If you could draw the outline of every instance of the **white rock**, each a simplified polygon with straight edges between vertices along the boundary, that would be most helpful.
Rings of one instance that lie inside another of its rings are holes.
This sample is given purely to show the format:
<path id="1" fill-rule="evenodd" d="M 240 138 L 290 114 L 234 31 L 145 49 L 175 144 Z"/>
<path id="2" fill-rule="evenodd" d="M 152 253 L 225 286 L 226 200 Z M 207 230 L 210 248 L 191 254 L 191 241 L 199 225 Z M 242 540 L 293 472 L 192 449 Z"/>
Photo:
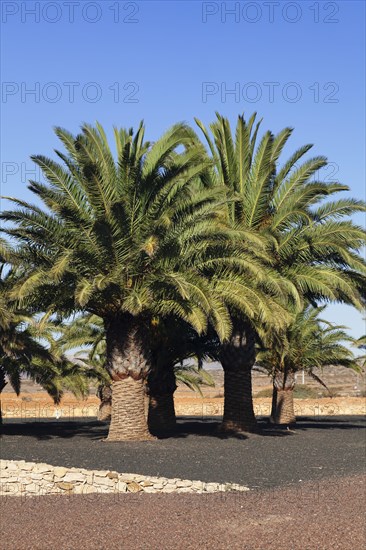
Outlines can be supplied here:
<path id="1" fill-rule="evenodd" d="M 33 483 L 33 481 L 31 477 L 25 477 L 27 478 L 22 478 L 22 482 L 25 486 L 26 485 L 30 483 Z"/>
<path id="2" fill-rule="evenodd" d="M 161 478 L 156 477 L 152 476 L 151 475 L 148 479 L 154 484 L 156 483 L 160 483 L 161 482 Z"/>
<path id="3" fill-rule="evenodd" d="M 53 473 L 49 473 L 51 474 L 45 474 L 43 475 L 43 479 L 46 481 L 54 481 L 54 477 Z"/>
<path id="4" fill-rule="evenodd" d="M 159 490 L 163 489 L 164 485 L 163 483 L 153 483 L 153 485 L 154 489 Z"/>
<path id="5" fill-rule="evenodd" d="M 241 491 L 248 491 L 249 489 L 248 487 L 242 486 L 238 484 L 232 484 L 228 487 L 230 487 L 230 490 Z"/>
<path id="6" fill-rule="evenodd" d="M 193 481 L 191 486 L 193 487 L 191 488 L 202 490 L 204 486 L 204 483 L 201 481 Z"/>
<path id="7" fill-rule="evenodd" d="M 97 488 L 96 487 L 96 492 L 101 493 L 112 493 L 114 492 L 112 487 L 105 486 L 101 486 Z"/>
<path id="8" fill-rule="evenodd" d="M 68 482 L 82 482 L 86 481 L 86 477 L 84 474 L 76 472 L 69 472 L 64 476 L 63 481 Z"/>
<path id="9" fill-rule="evenodd" d="M 74 493 L 78 494 L 105 493 L 121 493 L 142 491 L 148 493 L 194 493 L 199 494 L 230 490 L 243 491 L 249 490 L 248 488 L 237 484 L 206 483 L 201 481 L 194 481 L 175 478 L 169 478 L 137 474 L 119 473 L 106 470 L 91 470 L 72 468 L 67 468 L 59 466 L 55 467 L 42 463 L 33 463 L 22 461 L 5 461 L 0 462 L 3 485 L 0 489 L 3 494 L 29 494 L 36 497 L 35 493 L 42 494 L 65 494 L 65 490 L 61 490 L 57 483 L 70 484 Z"/>
<path id="10" fill-rule="evenodd" d="M 98 476 L 99 477 L 106 477 L 109 472 L 108 470 L 96 470 L 95 472 L 94 470 L 94 475 Z"/>
<path id="11" fill-rule="evenodd" d="M 27 472 L 32 471 L 34 467 L 34 464 L 32 463 L 28 463 L 24 462 L 21 466 L 21 470 Z"/>
<path id="12" fill-rule="evenodd" d="M 127 492 L 127 484 L 124 482 L 120 480 L 117 483 L 116 488 L 118 492 Z"/>
<path id="13" fill-rule="evenodd" d="M 68 469 L 64 467 L 55 467 L 53 470 L 55 476 L 59 478 L 63 478 L 63 476 L 65 476 L 68 471 Z"/>
<path id="14" fill-rule="evenodd" d="M 26 485 L 26 492 L 32 492 L 34 493 L 39 491 L 39 486 L 33 483 Z"/>
<path id="15" fill-rule="evenodd" d="M 83 494 L 91 494 L 96 492 L 96 489 L 92 486 L 88 485 L 84 485 L 83 488 Z"/>
<path id="16" fill-rule="evenodd" d="M 39 473 L 51 472 L 53 468 L 52 466 L 43 463 L 39 463 L 34 466 L 33 471 Z"/>
<path id="17" fill-rule="evenodd" d="M 82 485 L 76 485 L 73 491 L 74 494 L 84 494 L 84 486 Z"/>
<path id="18" fill-rule="evenodd" d="M 63 493 L 63 491 L 55 485 L 50 490 L 50 494 L 58 494 Z"/>
<path id="19" fill-rule="evenodd" d="M 20 483 L 11 483 L 9 484 L 4 485 L 1 487 L 1 491 L 7 493 L 11 494 L 18 493 L 20 490 L 21 492 L 22 487 Z"/>
<path id="20" fill-rule="evenodd" d="M 166 483 L 165 487 L 163 488 L 170 489 L 176 489 L 176 485 L 173 483 Z"/>
<path id="21" fill-rule="evenodd" d="M 37 480 L 37 481 L 45 479 L 43 477 L 43 474 L 37 473 L 32 472 L 31 476 L 33 480 Z"/>
<path id="22" fill-rule="evenodd" d="M 144 487 L 143 490 L 143 492 L 148 493 L 155 493 L 160 492 L 153 487 Z"/>
<path id="23" fill-rule="evenodd" d="M 142 475 L 136 475 L 135 473 L 134 480 L 134 481 L 139 482 L 144 481 L 146 478 L 146 476 Z"/>
<path id="24" fill-rule="evenodd" d="M 129 474 L 123 473 L 121 474 L 119 474 L 119 479 L 123 481 L 133 481 L 134 479 L 134 478 L 133 474 Z"/>
<path id="25" fill-rule="evenodd" d="M 6 478 L 6 483 L 18 483 L 20 482 L 19 477 L 13 476 Z"/>
<path id="26" fill-rule="evenodd" d="M 188 480 L 178 480 L 176 483 L 176 487 L 180 488 L 184 488 L 191 487 L 192 485 L 192 481 Z"/>
<path id="27" fill-rule="evenodd" d="M 100 485 L 104 487 L 105 486 L 113 487 L 116 485 L 115 480 L 111 479 L 107 477 L 101 477 L 94 475 L 94 485 L 96 486 Z"/>
<path id="28" fill-rule="evenodd" d="M 0 491 L 0 494 L 6 496 L 20 496 L 22 495 L 21 491 L 17 488 L 14 487 L 14 490 L 13 488 L 9 489 L 5 489 Z"/>

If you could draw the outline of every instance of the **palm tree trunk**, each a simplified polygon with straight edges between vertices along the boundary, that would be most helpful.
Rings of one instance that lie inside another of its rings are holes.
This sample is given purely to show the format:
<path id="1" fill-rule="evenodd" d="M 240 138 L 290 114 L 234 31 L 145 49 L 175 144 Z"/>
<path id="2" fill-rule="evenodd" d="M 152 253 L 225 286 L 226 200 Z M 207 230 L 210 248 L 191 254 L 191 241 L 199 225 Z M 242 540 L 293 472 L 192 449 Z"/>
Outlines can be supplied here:
<path id="1" fill-rule="evenodd" d="M 144 388 L 144 381 L 140 379 L 135 380 L 130 376 L 122 380 L 112 382 L 112 408 L 111 421 L 107 441 L 114 441 L 137 440 L 139 441 L 152 439 L 147 426 L 144 404 L 145 389 Z"/>
<path id="2" fill-rule="evenodd" d="M 0 368 L 0 396 L 7 383 L 6 381 L 6 377 L 4 368 L 1 365 Z M 0 402 L 0 426 L 2 423 L 2 416 L 1 399 Z"/>
<path id="3" fill-rule="evenodd" d="M 277 400 L 277 390 L 275 386 L 273 385 L 272 395 L 271 410 L 270 418 L 269 419 L 270 423 L 273 423 L 274 421 L 275 412 L 276 408 Z"/>
<path id="4" fill-rule="evenodd" d="M 107 441 L 144 440 L 153 439 L 148 429 L 145 411 L 145 382 L 149 368 L 149 357 L 147 341 L 147 337 L 143 329 L 143 325 L 130 315 L 122 315 L 108 320 L 106 323 L 107 367 L 113 381 L 112 386 L 112 402 L 111 421 Z"/>
<path id="5" fill-rule="evenodd" d="M 229 343 L 222 346 L 220 353 L 220 359 L 224 372 L 224 410 L 223 421 L 221 427 L 222 431 L 241 432 L 239 431 L 254 432 L 257 430 L 257 424 L 254 412 L 252 394 L 252 370 L 255 360 L 255 336 L 251 327 L 237 321 L 234 325 L 234 329 Z"/>
<path id="6" fill-rule="evenodd" d="M 176 426 L 176 419 L 173 392 L 165 395 L 160 395 L 150 396 L 149 401 L 149 412 L 148 421 L 149 429 L 153 432 L 171 432 L 175 430 Z"/>
<path id="7" fill-rule="evenodd" d="M 284 371 L 277 371 L 273 379 L 273 393 L 271 417 L 271 422 L 278 425 L 287 425 L 296 423 L 296 418 L 294 410 L 294 396 L 293 398 L 295 383 L 294 372 Z"/>
<path id="8" fill-rule="evenodd" d="M 112 397 L 112 389 L 111 385 L 102 385 L 98 391 L 98 395 L 101 401 L 99 407 L 97 418 L 101 421 L 108 421 L 111 419 Z"/>
<path id="9" fill-rule="evenodd" d="M 149 406 L 148 421 L 149 429 L 154 432 L 171 432 L 175 430 L 176 426 L 176 418 L 174 404 L 174 393 L 177 387 L 174 372 L 173 366 L 167 366 L 164 368 L 155 368 L 150 372 L 148 380 Z"/>

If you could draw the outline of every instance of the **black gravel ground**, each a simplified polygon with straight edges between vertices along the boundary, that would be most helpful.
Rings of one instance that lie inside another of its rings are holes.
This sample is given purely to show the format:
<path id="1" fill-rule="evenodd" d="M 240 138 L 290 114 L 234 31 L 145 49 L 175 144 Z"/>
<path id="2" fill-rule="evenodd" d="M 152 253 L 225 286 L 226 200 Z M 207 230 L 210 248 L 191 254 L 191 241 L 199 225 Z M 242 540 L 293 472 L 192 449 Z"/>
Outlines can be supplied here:
<path id="1" fill-rule="evenodd" d="M 181 421 L 178 433 L 173 437 L 147 442 L 108 443 L 101 440 L 107 435 L 107 425 L 90 419 L 69 422 L 59 421 L 26 421 L 6 420 L 3 426 L 3 433 L 0 444 L 0 458 L 41 462 L 62 466 L 95 469 L 108 469 L 124 472 L 207 481 L 240 483 L 252 488 L 268 488 L 311 480 L 316 481 L 329 478 L 361 474 L 365 471 L 366 445 L 365 418 L 358 416 L 353 417 L 301 418 L 294 430 L 275 430 L 262 423 L 263 433 L 239 438 L 217 436 L 217 422 Z"/>

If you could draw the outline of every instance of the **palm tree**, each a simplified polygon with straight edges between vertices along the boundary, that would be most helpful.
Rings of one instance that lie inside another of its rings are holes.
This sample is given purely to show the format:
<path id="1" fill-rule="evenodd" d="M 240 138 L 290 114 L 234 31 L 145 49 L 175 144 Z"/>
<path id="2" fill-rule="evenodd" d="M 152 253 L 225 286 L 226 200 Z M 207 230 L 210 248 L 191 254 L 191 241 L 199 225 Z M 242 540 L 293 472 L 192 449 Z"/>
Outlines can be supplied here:
<path id="1" fill-rule="evenodd" d="M 354 341 L 356 347 L 359 349 L 366 349 L 366 334 Z M 358 357 L 358 360 L 361 361 L 362 367 L 365 368 L 366 366 L 366 355 L 363 355 Z"/>
<path id="2" fill-rule="evenodd" d="M 318 376 L 313 373 L 314 369 L 320 369 L 332 365 L 345 367 L 360 371 L 358 363 L 351 350 L 344 345 L 345 342 L 354 343 L 354 339 L 346 333 L 343 326 L 338 326 L 323 320 L 319 317 L 325 306 L 318 308 L 308 306 L 297 315 L 293 323 L 282 333 L 273 334 L 273 337 L 268 340 L 268 348 L 259 352 L 256 362 L 258 366 L 266 369 L 273 381 L 273 395 L 271 417 L 271 421 L 276 424 L 291 424 L 296 422 L 294 409 L 293 394 L 295 383 L 295 373 L 301 370 L 305 371 L 323 385 L 325 385 Z"/>
<path id="3" fill-rule="evenodd" d="M 257 137 L 261 122 L 256 122 L 256 113 L 246 122 L 243 116 L 239 116 L 234 137 L 228 120 L 217 113 L 217 119 L 211 126 L 212 137 L 203 124 L 196 119 L 208 145 L 216 169 L 205 172 L 206 185 L 224 187 L 229 195 L 237 199 L 228 206 L 228 215 L 233 227 L 267 237 L 272 243 L 272 268 L 296 288 L 302 300 L 309 300 L 315 304 L 322 300 L 344 302 L 361 308 L 361 290 L 365 285 L 366 263 L 358 254 L 365 242 L 365 232 L 348 219 L 349 214 L 359 211 L 365 211 L 365 203 L 352 199 L 342 199 L 320 203 L 323 199 L 350 188 L 345 185 L 329 182 L 313 181 L 320 169 L 327 165 L 326 157 L 319 156 L 303 160 L 312 145 L 305 145 L 294 152 L 287 161 L 279 165 L 279 158 L 292 133 L 292 128 L 286 128 L 276 135 L 267 130 L 257 145 Z M 257 334 L 271 328 L 269 323 L 265 328 L 254 307 L 245 316 L 239 308 L 231 307 L 233 330 L 230 341 L 221 347 L 220 359 L 225 372 L 225 396 L 223 429 L 256 430 L 251 389 L 251 370 L 255 360 L 255 343 Z"/>
<path id="4" fill-rule="evenodd" d="M 65 390 L 71 391 L 78 396 L 85 396 L 87 392 L 87 385 L 81 372 L 76 371 L 63 355 L 56 352 L 53 339 L 50 334 L 50 324 L 44 324 L 41 319 L 37 320 L 27 312 L 17 309 L 16 305 L 9 297 L 9 291 L 13 283 L 11 271 L 4 276 L 4 264 L 0 268 L 0 394 L 9 381 L 17 396 L 20 392 L 22 379 L 26 376 L 42 386 L 53 399 L 55 404 L 59 403 Z M 1 406 L 0 408 L 0 423 L 1 421 Z"/>
<path id="5" fill-rule="evenodd" d="M 59 353 L 63 355 L 72 352 L 72 354 L 69 358 L 70 363 L 75 365 L 76 371 L 80 371 L 86 379 L 98 385 L 97 394 L 100 399 L 100 404 L 98 412 L 98 420 L 109 420 L 111 416 L 112 390 L 111 388 L 112 382 L 110 375 L 106 369 L 106 346 L 104 325 L 103 320 L 95 315 L 88 314 L 86 315 L 78 315 L 73 319 L 63 323 L 59 324 L 58 329 L 62 335 L 56 340 L 56 345 Z"/>
<path id="6" fill-rule="evenodd" d="M 68 154 L 55 151 L 62 164 L 43 156 L 32 156 L 33 160 L 43 171 L 47 184 L 31 181 L 29 188 L 44 204 L 43 208 L 15 199 L 11 199 L 19 208 L 2 214 L 1 218 L 12 225 L 3 230 L 17 242 L 16 256 L 22 264 L 23 276 L 13 291 L 13 296 L 22 303 L 37 302 L 38 309 L 66 317 L 75 311 L 85 311 L 103 318 L 106 340 L 106 367 L 113 381 L 112 418 L 107 440 L 151 439 L 144 412 L 144 386 L 151 364 L 151 320 L 157 316 L 181 319 L 202 334 L 210 320 L 221 339 L 227 337 L 231 328 L 230 319 L 223 295 L 230 295 L 229 284 L 237 279 L 235 272 L 226 277 L 227 266 L 245 264 L 247 270 L 260 273 L 260 264 L 242 258 L 230 259 L 228 252 L 232 238 L 222 214 L 226 201 L 219 189 L 205 189 L 198 178 L 207 168 L 208 161 L 192 130 L 182 124 L 175 125 L 161 138 L 152 145 L 144 141 L 144 128 L 142 123 L 137 132 L 114 129 L 117 157 L 115 161 L 102 127 L 84 124 L 79 135 L 75 136 L 62 128 L 55 129 Z M 252 242 L 235 243 L 235 251 L 248 249 Z M 214 271 L 217 277 L 213 283 L 206 274 Z"/>
<path id="7" fill-rule="evenodd" d="M 174 404 L 174 393 L 177 387 L 177 382 L 184 384 L 192 390 L 201 393 L 201 386 L 214 386 L 214 381 L 210 374 L 202 368 L 202 363 L 204 348 L 195 331 L 188 325 L 173 319 L 154 318 L 152 322 L 151 355 L 151 363 L 146 390 L 149 397 L 149 408 L 148 421 L 149 429 L 158 432 L 168 432 L 174 430 L 176 423 Z M 62 354 L 72 350 L 74 355 L 70 360 L 82 361 L 85 365 L 88 378 L 99 380 L 98 395 L 101 401 L 98 414 L 98 420 L 110 420 L 112 397 L 111 379 L 104 368 L 106 359 L 106 343 L 103 323 L 100 318 L 90 314 L 75 318 L 72 322 L 67 323 L 60 327 L 63 336 L 57 340 Z M 199 357 L 198 366 L 183 364 L 186 359 L 195 356 Z"/>
<path id="8" fill-rule="evenodd" d="M 148 418 L 150 428 L 156 432 L 165 432 L 174 431 L 176 424 L 176 420 L 174 404 L 174 393 L 177 387 L 177 382 L 183 383 L 191 389 L 199 392 L 202 385 L 214 385 L 214 381 L 207 371 L 202 368 L 203 360 L 210 355 L 208 346 L 205 337 L 199 337 L 191 327 L 182 321 L 175 323 L 170 319 L 154 318 L 153 326 L 152 367 L 149 374 L 147 389 L 149 397 L 149 411 Z M 187 359 L 194 359 L 198 366 L 183 364 Z"/>

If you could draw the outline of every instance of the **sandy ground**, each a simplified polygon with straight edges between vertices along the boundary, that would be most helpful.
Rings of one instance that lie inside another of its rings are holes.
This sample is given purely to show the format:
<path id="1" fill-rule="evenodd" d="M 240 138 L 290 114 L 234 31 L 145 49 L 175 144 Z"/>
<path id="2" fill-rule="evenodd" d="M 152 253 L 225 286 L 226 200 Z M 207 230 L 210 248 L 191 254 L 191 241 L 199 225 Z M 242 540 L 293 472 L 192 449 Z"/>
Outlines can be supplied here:
<path id="1" fill-rule="evenodd" d="M 41 392 L 33 393 L 21 393 L 19 397 L 12 393 L 3 392 L 1 399 L 2 414 L 4 418 L 68 418 L 97 416 L 99 404 L 99 399 L 92 395 L 85 400 L 78 400 L 71 394 L 65 394 L 60 406 L 56 406 L 47 394 Z M 362 415 L 366 414 L 366 397 L 336 397 L 332 398 L 312 399 L 295 399 L 295 412 L 297 416 Z M 202 398 L 191 392 L 187 394 L 177 394 L 175 401 L 176 415 L 181 416 L 195 416 L 199 417 L 212 416 L 219 416 L 223 414 L 223 397 L 206 397 Z M 271 407 L 271 398 L 254 398 L 254 405 L 256 416 L 269 416 Z"/>
<path id="2" fill-rule="evenodd" d="M 15 497 L 2 498 L 1 504 L 1 544 L 3 550 L 47 550 L 51 548 L 66 550 L 133 550 L 187 550 L 191 549 L 244 550 L 357 550 L 366 547 L 365 528 L 365 476 L 342 477 L 277 489 L 236 494 L 196 495 L 123 495 L 53 496 L 22 499 Z"/>

